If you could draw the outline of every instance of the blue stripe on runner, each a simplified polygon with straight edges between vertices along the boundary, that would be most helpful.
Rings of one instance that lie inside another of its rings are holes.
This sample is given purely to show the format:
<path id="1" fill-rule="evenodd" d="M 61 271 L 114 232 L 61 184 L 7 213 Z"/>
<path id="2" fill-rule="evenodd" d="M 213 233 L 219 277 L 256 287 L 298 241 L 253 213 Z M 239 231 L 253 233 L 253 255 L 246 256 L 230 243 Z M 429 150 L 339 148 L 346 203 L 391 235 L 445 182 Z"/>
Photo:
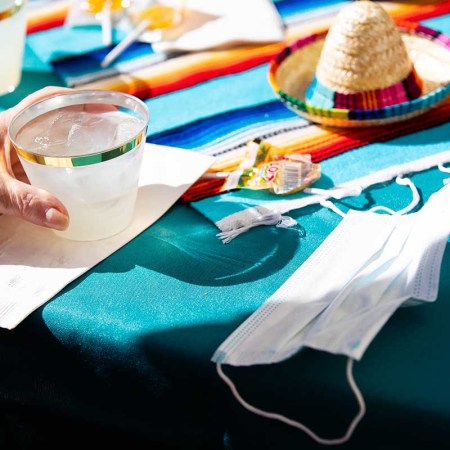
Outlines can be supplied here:
<path id="1" fill-rule="evenodd" d="M 273 101 L 277 99 L 267 80 L 268 66 L 264 65 L 236 74 L 216 78 L 189 88 L 159 96 L 145 101 L 150 112 L 149 134 L 156 134 L 166 130 L 175 128 L 233 110 L 250 107 Z"/>
<path id="2" fill-rule="evenodd" d="M 136 42 L 129 46 L 108 68 L 102 68 L 100 64 L 111 48 L 104 48 L 85 54 L 62 59 L 52 62 L 53 69 L 64 81 L 67 86 L 71 87 L 76 86 L 121 73 L 125 73 L 155 64 L 168 59 L 168 56 L 161 53 L 158 54 L 154 52 L 150 44 L 138 42 Z"/>
<path id="3" fill-rule="evenodd" d="M 207 144 L 221 137 L 224 138 L 228 135 L 234 133 L 238 130 L 247 126 L 273 122 L 286 119 L 298 117 L 295 113 L 286 108 L 283 104 L 277 101 L 276 101 L 235 110 L 211 117 L 158 133 L 148 135 L 147 141 L 157 144 L 163 145 L 174 146 L 187 149 L 194 149 Z"/>
<path id="4" fill-rule="evenodd" d="M 280 15 L 283 19 L 288 17 L 302 13 L 306 13 L 309 11 L 315 11 L 320 8 L 334 5 L 338 3 L 343 3 L 342 1 L 332 0 L 285 0 L 281 1 L 274 2 L 274 3 Z"/>

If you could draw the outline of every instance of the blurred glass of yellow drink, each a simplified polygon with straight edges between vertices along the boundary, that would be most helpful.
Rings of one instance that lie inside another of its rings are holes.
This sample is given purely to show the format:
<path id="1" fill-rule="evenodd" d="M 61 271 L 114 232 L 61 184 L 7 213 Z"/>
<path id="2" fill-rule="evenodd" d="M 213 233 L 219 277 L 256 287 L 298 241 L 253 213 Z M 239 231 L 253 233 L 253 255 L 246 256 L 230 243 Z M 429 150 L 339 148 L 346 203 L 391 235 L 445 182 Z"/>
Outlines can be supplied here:
<path id="1" fill-rule="evenodd" d="M 108 3 L 109 8 L 111 12 L 116 12 L 121 11 L 127 8 L 129 4 L 129 0 L 86 0 L 82 2 L 82 9 L 87 12 L 92 14 L 96 14 L 102 12 L 107 4 Z"/>
<path id="2" fill-rule="evenodd" d="M 26 11 L 25 13 L 26 0 L 0 0 L 0 53 L 1 57 L 0 72 L 0 95 L 14 91 L 20 82 L 22 73 L 23 54 L 26 31 Z"/>
<path id="3" fill-rule="evenodd" d="M 145 21 L 148 29 L 155 30 L 170 28 L 178 24 L 181 18 L 181 10 L 178 6 L 164 3 L 157 1 L 152 2 L 148 2 L 139 8 L 130 8 L 130 18 L 136 23 L 141 23 Z"/>

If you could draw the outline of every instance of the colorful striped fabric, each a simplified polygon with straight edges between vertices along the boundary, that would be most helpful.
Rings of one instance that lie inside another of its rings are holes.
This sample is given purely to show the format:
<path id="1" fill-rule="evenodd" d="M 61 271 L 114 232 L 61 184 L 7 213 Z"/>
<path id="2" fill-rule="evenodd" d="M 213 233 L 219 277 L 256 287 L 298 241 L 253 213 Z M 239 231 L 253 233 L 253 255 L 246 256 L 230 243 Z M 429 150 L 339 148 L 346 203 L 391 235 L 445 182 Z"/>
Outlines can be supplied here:
<path id="1" fill-rule="evenodd" d="M 64 23 L 68 13 L 70 5 L 70 1 L 66 0 L 57 0 L 59 1 L 44 2 L 36 1 L 30 2 L 29 7 L 30 5 L 27 21 L 27 33 L 29 34 L 45 30 L 56 27 L 62 26 Z"/>
<path id="2" fill-rule="evenodd" d="M 202 52 L 195 55 L 183 55 L 175 58 L 175 62 L 169 57 L 165 64 L 160 64 L 156 67 L 148 67 L 112 76 L 110 72 L 106 72 L 106 79 L 84 85 L 87 87 L 113 89 L 129 93 L 145 99 L 188 87 L 216 77 L 242 71 L 268 62 L 278 54 L 286 45 L 302 37 L 328 28 L 337 10 L 350 0 L 339 1 L 319 0 L 313 4 L 296 0 L 280 0 L 275 3 L 286 26 L 286 42 L 269 45 L 246 46 L 224 51 Z M 450 1 L 423 6 L 420 1 L 415 5 L 392 2 L 380 2 L 394 18 L 406 20 L 419 20 L 444 14 L 450 13 Z M 68 10 L 67 2 L 60 0 L 40 9 L 34 8 L 29 14 L 29 31 L 47 29 L 60 23 L 62 16 Z M 86 60 L 94 59 L 90 52 L 84 56 Z M 85 75 L 94 67 L 86 67 Z M 153 51 L 149 47 L 148 54 Z"/>
<path id="3" fill-rule="evenodd" d="M 159 60 L 148 44 L 138 44 L 117 60 L 117 65 L 123 64 L 122 69 L 115 67 L 107 73 L 99 70 L 99 62 L 108 49 L 97 48 L 93 51 L 52 62 L 56 71 L 66 80 L 71 76 L 81 82 L 77 86 L 84 88 L 112 89 L 136 95 L 144 100 L 149 108 L 151 117 L 147 140 L 154 143 L 195 150 L 215 156 L 217 160 L 211 171 L 230 171 L 237 167 L 243 156 L 246 144 L 250 139 L 259 138 L 292 151 L 311 154 L 315 163 L 335 155 L 370 143 L 383 141 L 415 131 L 448 122 L 450 118 L 450 102 L 446 103 L 420 117 L 401 123 L 367 129 L 331 129 L 312 124 L 284 106 L 277 98 L 268 83 L 269 64 L 286 46 L 309 34 L 325 32 L 339 8 L 347 1 L 317 0 L 279 0 L 274 2 L 286 27 L 286 41 L 280 43 L 240 46 L 232 49 L 163 56 Z M 380 2 L 395 19 L 419 21 L 450 14 L 450 1 L 405 3 L 388 1 Z M 64 3 L 59 3 L 59 8 L 49 9 L 47 17 L 43 8 L 40 13 L 40 26 L 36 17 L 29 16 L 29 31 L 33 38 L 50 31 L 60 18 Z M 216 181 L 208 186 L 194 186 L 183 199 L 190 201 L 221 192 L 222 185 Z M 93 73 L 95 81 L 85 82 Z M 140 58 L 142 65 L 136 63 Z"/>
<path id="4" fill-rule="evenodd" d="M 313 162 L 319 162 L 343 152 L 376 142 L 382 142 L 407 134 L 442 124 L 450 120 L 450 100 L 445 104 L 421 116 L 394 125 L 363 128 L 333 130 L 300 121 L 292 121 L 290 128 L 287 121 L 281 129 L 274 125 L 272 131 L 258 135 L 259 137 L 279 146 L 283 146 L 287 154 L 293 152 L 310 154 Z M 199 179 L 183 197 L 184 201 L 196 201 L 208 196 L 215 195 L 223 192 L 226 180 L 220 179 Z M 223 150 L 213 154 L 219 154 L 219 163 L 216 163 L 210 171 L 231 171 L 236 170 L 242 158 L 238 157 L 233 157 L 239 150 L 242 157 L 247 142 L 229 149 L 229 154 Z M 158 136 L 151 142 L 162 143 L 168 142 Z"/>
<path id="5" fill-rule="evenodd" d="M 289 10 L 289 16 L 283 18 L 287 26 L 286 37 L 286 42 L 267 45 L 260 45 L 241 47 L 223 51 L 203 52 L 193 55 L 184 55 L 177 57 L 175 63 L 170 57 L 165 64 L 160 64 L 156 67 L 145 67 L 130 73 L 118 74 L 107 79 L 85 85 L 90 88 L 104 88 L 124 91 L 142 98 L 152 97 L 188 87 L 215 77 L 243 71 L 270 61 L 288 44 L 302 37 L 328 28 L 336 12 L 336 6 L 341 6 L 349 1 L 334 2 L 333 6 L 326 6 L 302 13 L 302 2 L 286 0 L 276 2 L 277 6 L 286 2 L 295 4 L 299 9 L 296 14 Z M 401 3 L 381 2 L 393 17 L 405 20 L 410 16 L 418 18 L 421 6 L 401 5 Z M 423 16 L 439 15 L 450 10 L 450 1 L 435 6 L 432 12 L 429 7 L 424 9 Z M 321 9 L 322 13 L 317 15 Z"/>

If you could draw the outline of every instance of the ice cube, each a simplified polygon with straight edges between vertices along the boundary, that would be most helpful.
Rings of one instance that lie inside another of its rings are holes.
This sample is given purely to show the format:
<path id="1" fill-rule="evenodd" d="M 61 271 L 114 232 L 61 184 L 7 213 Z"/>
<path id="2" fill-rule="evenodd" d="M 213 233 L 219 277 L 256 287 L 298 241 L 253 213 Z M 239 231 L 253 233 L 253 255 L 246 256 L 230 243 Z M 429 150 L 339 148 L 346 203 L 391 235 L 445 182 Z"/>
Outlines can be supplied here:
<path id="1" fill-rule="evenodd" d="M 122 118 L 118 125 L 116 136 L 116 144 L 118 145 L 129 141 L 137 135 L 144 125 L 143 121 L 131 116 L 127 116 L 129 117 Z"/>
<path id="2" fill-rule="evenodd" d="M 47 143 L 47 149 L 50 155 L 58 155 L 62 149 L 66 146 L 67 138 L 74 123 L 77 123 L 77 118 L 80 113 L 78 111 L 68 110 L 67 108 L 63 110 L 59 110 L 55 117 L 48 116 L 47 128 L 40 137 L 42 142 L 44 139 Z"/>
<path id="3" fill-rule="evenodd" d="M 67 147 L 72 155 L 79 155 L 96 153 L 114 146 L 115 138 L 117 130 L 117 122 L 108 118 L 108 113 L 100 113 L 80 112 L 73 123 L 67 135 Z"/>
<path id="4" fill-rule="evenodd" d="M 17 140 L 22 148 L 39 153 L 47 154 L 47 149 L 59 143 L 63 143 L 65 140 L 64 136 L 52 135 L 51 130 L 53 124 L 59 120 L 61 116 L 60 110 L 55 110 L 44 114 L 33 119 L 20 130 L 17 136 Z"/>

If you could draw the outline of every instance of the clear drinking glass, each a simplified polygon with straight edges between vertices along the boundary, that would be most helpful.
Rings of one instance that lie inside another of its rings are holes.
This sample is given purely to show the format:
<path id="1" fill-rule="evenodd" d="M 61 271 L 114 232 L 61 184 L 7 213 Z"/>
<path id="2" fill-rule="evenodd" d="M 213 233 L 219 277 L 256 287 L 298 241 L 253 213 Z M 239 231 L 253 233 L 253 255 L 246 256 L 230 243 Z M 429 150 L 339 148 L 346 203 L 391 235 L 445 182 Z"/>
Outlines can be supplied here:
<path id="1" fill-rule="evenodd" d="M 31 184 L 46 190 L 61 200 L 69 211 L 70 225 L 66 231 L 54 231 L 59 236 L 74 240 L 95 240 L 109 237 L 125 229 L 132 220 L 138 187 L 138 182 L 149 117 L 148 109 L 142 101 L 133 96 L 114 91 L 100 90 L 81 90 L 49 97 L 27 108 L 14 117 L 9 128 L 9 137 L 18 155 Z"/>
<path id="2" fill-rule="evenodd" d="M 26 31 L 26 17 L 25 8 L 26 0 L 0 0 L 0 53 L 1 57 L 0 70 L 0 95 L 13 92 L 20 82 L 22 73 L 23 59 L 23 54 Z"/>

